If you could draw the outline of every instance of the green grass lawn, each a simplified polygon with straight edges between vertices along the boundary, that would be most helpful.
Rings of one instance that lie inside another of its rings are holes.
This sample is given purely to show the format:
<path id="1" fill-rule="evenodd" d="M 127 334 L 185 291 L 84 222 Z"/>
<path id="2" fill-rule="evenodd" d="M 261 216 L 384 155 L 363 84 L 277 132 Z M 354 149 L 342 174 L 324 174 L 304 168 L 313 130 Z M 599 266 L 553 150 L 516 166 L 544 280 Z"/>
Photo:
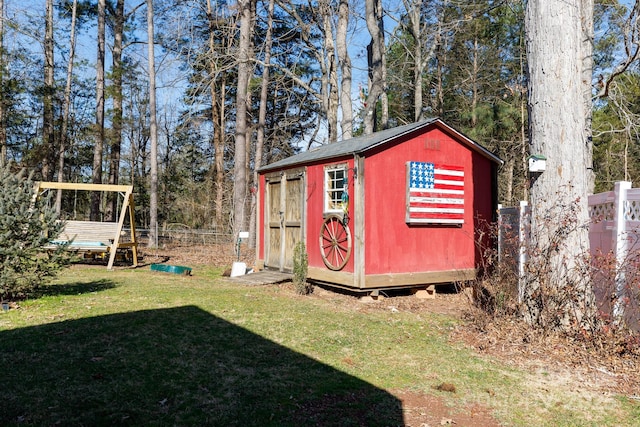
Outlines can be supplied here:
<path id="1" fill-rule="evenodd" d="M 19 308 L 0 315 L 0 366 L 3 375 L 0 390 L 0 425 L 61 425 L 65 426 L 130 425 L 310 426 L 315 425 L 391 426 L 404 424 L 401 404 L 391 391 L 406 390 L 436 394 L 452 405 L 478 403 L 492 408 L 496 417 L 506 425 L 624 426 L 640 425 L 640 405 L 625 398 L 585 396 L 565 389 L 541 391 L 531 383 L 533 376 L 477 356 L 461 345 L 452 344 L 448 337 L 457 320 L 437 314 L 384 311 L 363 312 L 325 298 L 298 296 L 285 286 L 250 287 L 225 281 L 216 269 L 196 268 L 192 277 L 155 273 L 143 268 L 107 271 L 102 267 L 75 267 L 67 271 L 39 298 L 21 302 Z M 435 391 L 433 386 L 443 382 L 456 384 L 456 394 Z"/>

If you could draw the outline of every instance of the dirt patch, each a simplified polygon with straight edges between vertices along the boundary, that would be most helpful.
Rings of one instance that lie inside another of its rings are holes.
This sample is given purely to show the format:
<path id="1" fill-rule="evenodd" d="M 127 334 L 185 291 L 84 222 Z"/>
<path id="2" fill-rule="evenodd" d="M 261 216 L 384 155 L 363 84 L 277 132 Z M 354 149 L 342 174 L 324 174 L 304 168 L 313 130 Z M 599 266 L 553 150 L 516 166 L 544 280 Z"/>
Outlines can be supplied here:
<path id="1" fill-rule="evenodd" d="M 405 426 L 410 427 L 416 427 L 439 426 L 444 425 L 489 427 L 500 426 L 500 425 L 487 408 L 476 404 L 463 407 L 451 407 L 446 405 L 443 399 L 436 396 L 406 391 L 391 391 L 402 403 Z"/>
<path id="2" fill-rule="evenodd" d="M 291 414 L 291 421 L 297 425 L 320 425 L 324 426 L 345 425 L 357 425 L 361 426 L 378 425 L 401 425 L 407 427 L 418 427 L 445 426 L 450 425 L 472 427 L 496 427 L 500 426 L 487 409 L 478 405 L 470 405 L 466 407 L 449 407 L 441 397 L 404 390 L 391 390 L 389 395 L 382 391 L 359 391 L 336 395 L 328 394 L 320 397 L 302 401 L 296 405 L 296 409 Z M 343 419 L 344 414 L 348 414 L 348 420 Z M 402 420 L 399 419 L 400 411 Z"/>

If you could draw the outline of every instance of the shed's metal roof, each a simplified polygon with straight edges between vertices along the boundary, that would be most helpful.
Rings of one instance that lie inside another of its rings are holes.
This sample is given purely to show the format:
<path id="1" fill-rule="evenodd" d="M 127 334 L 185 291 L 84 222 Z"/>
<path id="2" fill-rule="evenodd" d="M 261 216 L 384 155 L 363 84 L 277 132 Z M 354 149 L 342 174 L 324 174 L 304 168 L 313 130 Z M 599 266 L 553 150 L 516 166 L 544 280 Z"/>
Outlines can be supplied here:
<path id="1" fill-rule="evenodd" d="M 410 133 L 419 131 L 429 126 L 434 124 L 452 132 L 458 136 L 461 141 L 471 149 L 476 151 L 493 161 L 499 164 L 504 163 L 501 159 L 477 143 L 456 130 L 449 126 L 440 119 L 434 118 L 389 129 L 335 143 L 324 145 L 289 157 L 259 168 L 260 172 L 286 168 L 294 166 L 356 154 L 362 154 L 381 145 Z"/>

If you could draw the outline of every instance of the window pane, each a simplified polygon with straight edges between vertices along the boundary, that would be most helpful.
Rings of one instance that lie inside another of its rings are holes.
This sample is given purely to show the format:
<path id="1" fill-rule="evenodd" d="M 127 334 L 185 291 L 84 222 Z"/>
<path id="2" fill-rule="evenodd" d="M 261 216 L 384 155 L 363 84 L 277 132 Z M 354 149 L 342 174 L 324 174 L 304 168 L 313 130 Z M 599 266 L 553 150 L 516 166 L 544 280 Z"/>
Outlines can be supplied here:
<path id="1" fill-rule="evenodd" d="M 326 180 L 325 187 L 326 189 L 325 210 L 338 210 L 342 209 L 342 196 L 344 189 L 344 179 L 346 172 L 342 167 L 341 169 L 330 169 L 326 170 Z"/>

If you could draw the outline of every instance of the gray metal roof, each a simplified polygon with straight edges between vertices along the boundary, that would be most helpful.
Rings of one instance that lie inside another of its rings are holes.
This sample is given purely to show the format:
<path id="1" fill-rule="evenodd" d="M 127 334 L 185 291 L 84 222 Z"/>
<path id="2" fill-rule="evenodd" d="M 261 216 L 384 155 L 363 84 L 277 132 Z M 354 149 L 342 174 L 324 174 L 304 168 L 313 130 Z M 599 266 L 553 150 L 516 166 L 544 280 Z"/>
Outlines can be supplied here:
<path id="1" fill-rule="evenodd" d="M 282 169 L 294 166 L 356 154 L 361 154 L 404 135 L 421 130 L 433 124 L 436 124 L 458 135 L 461 140 L 470 148 L 499 164 L 504 163 L 498 157 L 477 143 L 456 130 L 452 128 L 439 119 L 430 119 L 423 121 L 409 124 L 385 130 L 339 142 L 329 144 L 314 148 L 267 165 L 259 169 L 260 172 L 272 170 Z"/>

